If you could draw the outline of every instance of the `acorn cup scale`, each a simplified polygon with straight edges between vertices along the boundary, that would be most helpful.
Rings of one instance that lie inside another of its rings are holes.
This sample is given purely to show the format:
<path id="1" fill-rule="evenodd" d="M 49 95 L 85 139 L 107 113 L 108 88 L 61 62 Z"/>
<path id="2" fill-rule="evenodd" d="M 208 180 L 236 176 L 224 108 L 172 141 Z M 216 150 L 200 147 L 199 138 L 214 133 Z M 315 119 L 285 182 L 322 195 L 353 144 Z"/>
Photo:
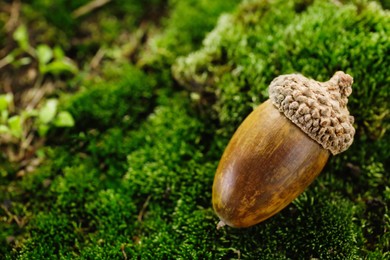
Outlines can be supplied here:
<path id="1" fill-rule="evenodd" d="M 352 78 L 343 72 L 337 72 L 330 81 L 322 83 L 308 79 L 298 74 L 285 75 L 277 77 L 269 86 L 270 99 L 259 106 L 244 120 L 234 134 L 224 152 L 218 166 L 213 183 L 212 200 L 214 209 L 221 221 L 218 228 L 226 224 L 233 227 L 248 227 L 256 224 L 276 214 L 289 204 L 307 188 L 321 172 L 331 154 L 337 154 L 347 149 L 352 142 L 355 131 L 352 125 L 353 119 L 346 108 L 347 98 L 351 92 Z"/>

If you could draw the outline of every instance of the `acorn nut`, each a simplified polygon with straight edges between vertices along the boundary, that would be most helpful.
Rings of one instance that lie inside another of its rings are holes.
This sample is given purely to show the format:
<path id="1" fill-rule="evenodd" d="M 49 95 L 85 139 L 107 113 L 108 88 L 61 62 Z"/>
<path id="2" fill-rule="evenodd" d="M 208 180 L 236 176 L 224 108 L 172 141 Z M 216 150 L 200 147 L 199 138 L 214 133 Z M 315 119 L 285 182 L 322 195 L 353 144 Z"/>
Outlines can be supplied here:
<path id="1" fill-rule="evenodd" d="M 318 82 L 298 74 L 283 75 L 274 79 L 269 86 L 269 100 L 258 106 L 242 123 L 236 131 L 225 150 L 219 163 L 214 180 L 212 194 L 212 201 L 214 209 L 221 221 L 218 228 L 226 224 L 233 227 L 248 227 L 263 221 L 279 212 L 305 190 L 319 174 L 325 165 L 330 154 L 335 155 L 344 151 L 352 144 L 355 131 L 353 124 L 354 120 L 347 108 L 348 96 L 352 93 L 352 76 L 339 71 L 327 82 Z"/>

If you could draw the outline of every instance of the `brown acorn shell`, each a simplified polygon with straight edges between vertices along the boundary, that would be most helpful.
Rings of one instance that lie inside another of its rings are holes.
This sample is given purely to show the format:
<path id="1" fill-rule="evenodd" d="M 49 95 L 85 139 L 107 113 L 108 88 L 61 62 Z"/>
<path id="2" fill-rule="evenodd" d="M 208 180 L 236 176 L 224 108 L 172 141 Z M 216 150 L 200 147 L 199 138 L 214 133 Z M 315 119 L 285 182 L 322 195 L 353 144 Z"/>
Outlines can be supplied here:
<path id="1" fill-rule="evenodd" d="M 306 189 L 319 174 L 325 165 L 330 154 L 328 150 L 323 149 L 320 145 L 308 136 L 275 108 L 269 99 L 253 111 L 243 122 L 236 131 L 225 150 L 219 164 L 214 180 L 212 195 L 212 201 L 215 212 L 223 222 L 232 227 L 246 227 L 254 225 L 278 213 Z"/>

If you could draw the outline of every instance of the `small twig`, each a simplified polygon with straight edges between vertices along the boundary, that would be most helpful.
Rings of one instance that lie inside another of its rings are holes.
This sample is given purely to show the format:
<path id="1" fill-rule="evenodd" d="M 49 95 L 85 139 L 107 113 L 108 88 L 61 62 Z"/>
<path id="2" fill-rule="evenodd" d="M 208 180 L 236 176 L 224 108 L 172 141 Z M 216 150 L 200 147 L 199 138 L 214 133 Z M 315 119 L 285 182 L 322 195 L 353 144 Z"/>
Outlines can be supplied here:
<path id="1" fill-rule="evenodd" d="M 25 225 L 25 221 L 21 220 L 23 221 L 19 220 L 19 219 L 16 215 L 12 214 L 4 205 L 1 205 L 1 207 L 6 213 L 10 218 L 10 219 L 15 221 L 19 227 L 23 227 Z"/>
<path id="2" fill-rule="evenodd" d="M 41 74 L 36 81 L 33 88 L 30 90 L 34 93 L 32 93 L 32 97 L 28 103 L 27 107 L 26 105 L 26 110 L 31 110 L 35 108 L 39 103 L 48 91 L 48 88 L 43 85 L 42 86 L 43 81 L 43 77 Z"/>
<path id="3" fill-rule="evenodd" d="M 14 151 L 12 146 L 8 145 L 5 149 L 5 153 L 7 157 L 10 162 L 14 162 L 17 161 L 18 157 L 19 157 L 18 154 L 17 155 L 15 151 Z"/>
<path id="4" fill-rule="evenodd" d="M 21 4 L 20 0 L 14 0 L 11 7 L 9 19 L 8 20 L 4 27 L 7 32 L 12 32 L 16 27 L 17 26 L 20 14 L 20 10 Z"/>
<path id="5" fill-rule="evenodd" d="M 127 244 L 121 244 L 121 248 L 120 248 L 122 253 L 125 260 L 127 260 L 127 255 L 125 251 L 125 245 Z"/>
<path id="6" fill-rule="evenodd" d="M 151 198 L 151 196 L 150 194 L 147 198 L 140 211 L 137 218 L 138 221 L 141 222 L 144 215 L 149 202 Z"/>
<path id="7" fill-rule="evenodd" d="M 20 147 L 22 148 L 20 149 L 26 150 L 31 144 L 34 138 L 34 132 L 33 134 L 30 130 L 26 135 L 26 137 L 22 142 Z"/>
<path id="8" fill-rule="evenodd" d="M 106 4 L 110 2 L 112 0 L 94 0 L 78 8 L 72 12 L 72 17 L 74 18 L 78 18 Z"/>
<path id="9" fill-rule="evenodd" d="M 238 260 L 242 259 L 241 258 L 241 254 L 240 250 L 232 248 L 231 248 L 233 252 L 237 254 Z"/>
<path id="10" fill-rule="evenodd" d="M 2 210 L 3 209 L 10 219 L 13 219 L 13 214 L 3 205 L 1 205 Z"/>
<path id="11" fill-rule="evenodd" d="M 92 69 L 96 69 L 99 65 L 105 54 L 105 50 L 102 48 L 100 48 L 97 52 L 92 59 L 90 63 L 90 68 Z"/>
<path id="12" fill-rule="evenodd" d="M 2 68 L 7 66 L 7 65 L 11 64 L 13 60 L 9 58 L 11 56 L 7 55 L 1 59 L 0 60 L 0 69 L 2 69 Z"/>

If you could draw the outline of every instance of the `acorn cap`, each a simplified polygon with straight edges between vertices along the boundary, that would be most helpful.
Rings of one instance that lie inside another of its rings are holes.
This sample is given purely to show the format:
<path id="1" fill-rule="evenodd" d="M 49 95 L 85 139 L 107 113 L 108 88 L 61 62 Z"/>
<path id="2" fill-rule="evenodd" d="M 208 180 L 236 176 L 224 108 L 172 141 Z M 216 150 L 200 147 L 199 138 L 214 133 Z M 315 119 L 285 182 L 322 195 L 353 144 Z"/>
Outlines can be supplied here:
<path id="1" fill-rule="evenodd" d="M 272 81 L 269 87 L 269 95 L 272 102 L 276 108 L 309 136 L 320 144 L 324 149 L 328 149 L 333 155 L 340 153 L 348 149 L 352 143 L 355 132 L 353 125 L 354 119 L 350 114 L 347 108 L 348 98 L 352 91 L 353 77 L 338 70 L 328 82 L 319 82 L 305 77 L 299 74 L 280 75 Z"/>

